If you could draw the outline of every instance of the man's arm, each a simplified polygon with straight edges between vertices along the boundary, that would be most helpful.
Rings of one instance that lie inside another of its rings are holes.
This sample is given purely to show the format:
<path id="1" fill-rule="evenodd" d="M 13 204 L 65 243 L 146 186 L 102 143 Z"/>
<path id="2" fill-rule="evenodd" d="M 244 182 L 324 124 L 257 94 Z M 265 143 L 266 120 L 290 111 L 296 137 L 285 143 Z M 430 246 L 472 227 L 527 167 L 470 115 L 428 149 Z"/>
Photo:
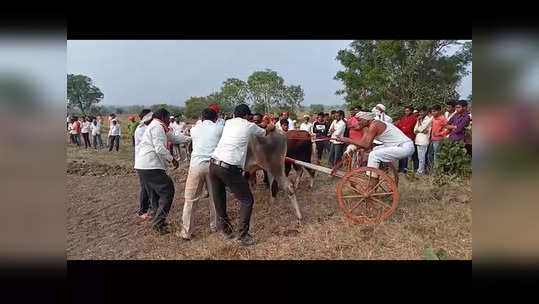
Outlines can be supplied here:
<path id="1" fill-rule="evenodd" d="M 372 144 L 374 138 L 377 134 L 378 130 L 378 126 L 373 126 L 368 128 L 367 132 L 365 132 L 361 138 L 362 139 L 352 139 L 344 137 L 339 136 L 335 138 L 338 141 L 355 145 L 359 147 L 359 148 L 368 149 Z"/>
<path id="2" fill-rule="evenodd" d="M 453 133 L 460 133 L 464 131 L 469 124 L 470 120 L 469 117 L 469 115 L 463 115 L 463 118 L 457 121 L 454 128 L 453 129 Z"/>
<path id="3" fill-rule="evenodd" d="M 174 144 L 179 144 L 191 142 L 191 137 L 180 134 L 179 135 L 175 135 L 171 132 L 170 131 L 166 133 L 167 139 L 169 141 L 173 143 Z"/>
<path id="4" fill-rule="evenodd" d="M 155 148 L 156 153 L 162 158 L 170 162 L 173 160 L 173 156 L 172 156 L 167 148 L 167 136 L 161 126 L 159 126 L 145 131 L 149 131 L 151 132 L 152 140 L 153 145 Z"/>

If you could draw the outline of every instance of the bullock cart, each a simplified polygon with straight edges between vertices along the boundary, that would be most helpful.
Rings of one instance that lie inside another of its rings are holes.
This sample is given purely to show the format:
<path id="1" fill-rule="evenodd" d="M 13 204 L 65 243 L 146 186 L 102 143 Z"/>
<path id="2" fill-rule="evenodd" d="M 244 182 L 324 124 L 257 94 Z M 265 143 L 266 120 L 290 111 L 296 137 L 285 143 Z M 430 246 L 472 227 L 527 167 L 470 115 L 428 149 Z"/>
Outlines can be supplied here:
<path id="1" fill-rule="evenodd" d="M 305 167 L 340 179 L 336 189 L 336 194 L 338 205 L 346 217 L 352 221 L 357 223 L 378 224 L 383 220 L 387 218 L 396 210 L 398 203 L 398 175 L 397 171 L 392 163 L 385 163 L 380 169 L 372 168 L 366 166 L 366 152 L 362 151 L 357 153 L 356 157 L 346 154 L 337 162 L 333 168 L 330 168 L 286 157 L 285 162 Z M 378 181 L 374 187 L 368 187 L 373 177 L 370 176 L 375 172 L 378 176 Z"/>

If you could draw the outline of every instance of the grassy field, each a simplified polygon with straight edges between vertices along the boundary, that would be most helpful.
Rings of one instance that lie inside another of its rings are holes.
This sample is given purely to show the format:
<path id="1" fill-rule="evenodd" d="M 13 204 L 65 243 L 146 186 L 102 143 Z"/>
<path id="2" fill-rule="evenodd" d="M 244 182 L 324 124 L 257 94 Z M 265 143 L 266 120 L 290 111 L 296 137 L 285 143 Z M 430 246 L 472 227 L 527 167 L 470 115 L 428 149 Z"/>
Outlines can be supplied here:
<path id="1" fill-rule="evenodd" d="M 304 174 L 296 195 L 305 219 L 298 223 L 286 195 L 280 192 L 274 205 L 269 203 L 269 193 L 260 182 L 253 190 L 255 201 L 253 215 L 251 219 L 251 232 L 259 243 L 249 248 L 240 248 L 223 240 L 209 229 L 208 199 L 201 200 L 194 210 L 195 238 L 191 241 L 182 241 L 177 235 L 183 208 L 183 192 L 189 164 L 183 161 L 177 170 L 169 169 L 168 173 L 174 181 L 176 192 L 172 208 L 168 217 L 173 233 L 161 236 L 152 230 L 149 222 L 138 218 L 139 180 L 133 168 L 133 150 L 126 128 L 127 120 L 122 116 L 122 138 L 120 144 L 120 152 L 79 148 L 69 144 L 67 148 L 67 255 L 68 259 L 356 259 L 426 259 L 426 252 L 434 252 L 439 259 L 472 259 L 472 219 L 471 204 L 472 198 L 471 179 L 443 179 L 432 177 L 417 179 L 411 175 L 402 176 L 399 185 L 399 206 L 391 216 L 378 226 L 356 225 L 346 219 L 336 204 L 336 185 L 339 180 L 317 173 L 313 189 L 308 188 L 308 174 Z M 239 203 L 229 196 L 228 201 L 229 215 L 234 222 L 238 220 Z M 103 140 L 107 137 L 104 131 Z M 295 177 L 292 170 L 291 178 Z"/>

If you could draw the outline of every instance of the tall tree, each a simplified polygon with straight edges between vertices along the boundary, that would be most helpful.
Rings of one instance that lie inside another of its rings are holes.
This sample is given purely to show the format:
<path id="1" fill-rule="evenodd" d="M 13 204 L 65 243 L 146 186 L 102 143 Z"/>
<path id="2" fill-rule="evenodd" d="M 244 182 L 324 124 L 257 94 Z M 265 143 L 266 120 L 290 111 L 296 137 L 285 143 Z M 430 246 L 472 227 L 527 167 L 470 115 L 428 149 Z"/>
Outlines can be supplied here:
<path id="1" fill-rule="evenodd" d="M 247 83 L 239 79 L 233 78 L 229 78 L 224 81 L 219 93 L 218 100 L 223 111 L 227 113 L 232 111 L 237 105 L 242 104 L 249 104 L 249 89 Z"/>
<path id="2" fill-rule="evenodd" d="M 472 61 L 472 42 L 461 43 L 455 40 L 359 40 L 351 42 L 350 49 L 340 50 L 336 58 L 344 66 L 344 70 L 337 72 L 334 78 L 343 82 L 345 89 L 337 91 L 337 95 L 344 95 L 347 104 L 359 104 L 365 108 L 370 108 L 380 102 L 385 104 L 390 114 L 400 110 L 403 105 L 408 104 L 415 106 L 424 105 L 428 106 L 443 103 L 450 99 L 458 98 L 456 88 L 463 76 L 470 74 L 465 67 Z M 447 54 L 449 47 L 458 47 L 457 51 L 451 55 Z"/>
<path id="3" fill-rule="evenodd" d="M 304 99 L 304 93 L 303 89 L 299 86 L 295 86 L 293 85 L 285 88 L 284 105 L 288 110 L 295 113 L 299 108 Z"/>
<path id="4" fill-rule="evenodd" d="M 284 84 L 284 79 L 277 74 L 277 72 L 267 69 L 264 71 L 257 71 L 249 76 L 247 82 L 253 104 L 256 108 L 263 109 L 265 113 L 269 113 L 272 107 L 279 106 L 285 95 L 286 88 Z"/>
<path id="5" fill-rule="evenodd" d="M 67 103 L 74 107 L 79 108 L 82 114 L 86 115 L 91 106 L 98 103 L 103 99 L 104 95 L 99 88 L 92 84 L 92 80 L 90 77 L 83 75 L 78 75 L 68 74 L 67 81 Z"/>

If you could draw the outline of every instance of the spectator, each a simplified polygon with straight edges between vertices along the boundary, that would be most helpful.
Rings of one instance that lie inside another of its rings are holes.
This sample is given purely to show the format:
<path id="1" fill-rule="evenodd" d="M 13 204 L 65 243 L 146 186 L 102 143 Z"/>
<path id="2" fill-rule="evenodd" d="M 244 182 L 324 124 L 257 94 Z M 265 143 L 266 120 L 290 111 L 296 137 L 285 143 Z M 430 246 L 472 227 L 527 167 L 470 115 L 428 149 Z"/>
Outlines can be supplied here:
<path id="1" fill-rule="evenodd" d="M 247 120 L 251 112 L 247 105 L 241 104 L 235 108 L 234 118 L 227 122 L 223 130 L 222 136 L 210 160 L 210 182 L 212 190 L 210 194 L 215 204 L 217 219 L 217 228 L 228 239 L 232 238 L 232 226 L 226 212 L 226 196 L 225 187 L 228 187 L 241 203 L 240 210 L 240 227 L 238 235 L 235 239 L 238 244 L 243 246 L 255 244 L 255 239 L 248 233 L 250 219 L 254 201 L 248 182 L 242 175 L 244 169 L 249 139 L 253 136 L 261 137 L 265 136 L 274 130 L 275 126 L 271 124 L 264 129 L 257 126 Z"/>
<path id="2" fill-rule="evenodd" d="M 428 162 L 430 167 L 434 167 L 437 156 L 439 152 L 441 143 L 445 135 L 443 128 L 447 125 L 447 121 L 443 115 L 441 115 L 441 107 L 438 105 L 434 105 L 431 112 L 432 114 L 432 119 L 431 134 L 429 146 Z"/>
<path id="3" fill-rule="evenodd" d="M 91 145 L 89 137 L 90 127 L 91 124 L 88 118 L 87 117 L 83 117 L 85 118 L 82 118 L 81 129 L 81 133 L 85 144 L 85 148 L 86 150 L 89 146 L 91 149 Z"/>
<path id="4" fill-rule="evenodd" d="M 353 106 L 350 110 L 350 117 L 347 122 L 347 127 L 349 131 L 348 136 L 351 139 L 357 140 L 361 139 L 363 132 L 362 128 L 359 125 L 358 119 L 354 116 L 359 112 L 363 110 L 362 109 L 361 106 Z M 357 147 L 354 145 L 348 145 L 345 152 L 343 153 L 350 153 L 357 150 Z M 352 162 L 355 163 L 357 159 L 357 153 L 354 153 L 353 156 Z"/>
<path id="5" fill-rule="evenodd" d="M 330 115 L 329 113 L 325 113 L 324 116 L 324 122 L 329 124 L 331 123 L 330 119 Z"/>
<path id="6" fill-rule="evenodd" d="M 381 120 L 392 124 L 393 120 L 390 116 L 386 114 L 386 107 L 382 104 L 377 104 L 373 110 L 371 111 L 376 114 L 375 119 L 376 120 Z"/>
<path id="7" fill-rule="evenodd" d="M 208 186 L 208 192 L 212 193 L 209 171 L 211 155 L 214 151 L 218 144 L 222 134 L 224 126 L 221 124 L 217 124 L 217 116 L 216 112 L 210 109 L 204 109 L 202 113 L 202 123 L 196 126 L 191 129 L 192 142 L 193 150 L 191 158 L 189 170 L 185 186 L 185 200 L 182 218 L 182 225 L 180 237 L 186 240 L 192 239 L 193 224 L 192 220 L 193 204 L 197 204 L 200 198 L 204 186 Z M 210 222 L 210 229 L 216 232 L 216 217 L 215 206 L 212 195 L 209 198 Z M 262 116 L 259 115 L 261 121 Z"/>
<path id="8" fill-rule="evenodd" d="M 97 121 L 97 119 L 94 119 L 90 127 L 92 136 L 94 149 L 100 149 L 104 148 L 104 147 L 101 136 L 102 128 L 102 124 Z"/>
<path id="9" fill-rule="evenodd" d="M 283 119 L 287 120 L 289 125 L 288 128 L 289 130 L 293 130 L 295 129 L 295 125 L 294 121 L 289 118 L 289 112 L 287 111 L 285 112 L 283 112 L 280 118 L 278 123 L 276 125 L 277 128 L 281 129 L 281 127 L 280 123 Z"/>
<path id="10" fill-rule="evenodd" d="M 79 121 L 77 116 L 73 116 L 71 121 L 70 130 L 71 139 L 72 143 L 77 145 L 77 146 L 81 147 L 81 140 L 80 135 L 81 129 L 81 125 Z"/>
<path id="11" fill-rule="evenodd" d="M 281 126 L 281 130 L 286 133 L 287 131 L 288 133 L 289 128 L 289 124 L 288 120 L 284 119 L 283 119 L 279 121 L 279 125 Z"/>
<path id="12" fill-rule="evenodd" d="M 332 140 L 330 140 L 331 144 L 329 155 L 329 164 L 333 167 L 341 158 L 343 154 L 344 150 L 344 143 L 335 139 L 338 137 L 342 137 L 344 134 L 346 128 L 346 124 L 343 120 L 344 114 L 345 113 L 341 110 L 335 114 L 335 120 L 329 130 L 328 135 L 331 135 Z"/>
<path id="13" fill-rule="evenodd" d="M 445 117 L 448 122 L 455 113 L 455 107 L 457 103 L 455 100 L 451 100 L 446 103 L 446 111 L 444 114 Z"/>
<path id="14" fill-rule="evenodd" d="M 398 128 L 409 138 L 414 141 L 415 137 L 414 128 L 416 124 L 417 120 L 413 113 L 413 107 L 407 106 L 404 110 L 405 115 L 399 120 L 393 124 Z M 408 158 L 399 160 L 399 166 L 398 173 L 406 173 L 408 169 Z M 415 148 L 412 156 L 413 166 L 414 172 L 418 170 L 419 162 L 417 155 L 417 151 Z"/>
<path id="15" fill-rule="evenodd" d="M 466 134 L 466 130 L 470 123 L 470 116 L 466 109 L 467 107 L 467 100 L 459 100 L 455 108 L 455 114 L 449 119 L 448 124 L 445 128 L 451 132 L 447 138 L 451 141 L 464 141 Z"/>
<path id="16" fill-rule="evenodd" d="M 132 145 L 134 148 L 135 144 L 135 139 L 134 134 L 137 127 L 139 123 L 135 121 L 135 117 L 131 115 L 131 116 L 127 117 L 129 118 L 129 122 L 127 126 L 129 135 L 131 136 L 132 140 Z"/>
<path id="17" fill-rule="evenodd" d="M 116 118 L 111 119 L 111 127 L 108 134 L 109 138 L 109 152 L 111 152 L 113 148 L 114 144 L 115 145 L 116 151 L 119 152 L 119 144 L 121 133 L 120 125 L 118 123 Z"/>
<path id="18" fill-rule="evenodd" d="M 329 124 L 327 121 L 323 121 L 325 116 L 323 112 L 319 112 L 317 117 L 317 121 L 313 124 L 313 133 L 315 134 L 315 138 L 318 139 L 322 139 L 326 138 L 329 130 Z M 318 140 L 317 139 L 316 144 L 317 158 L 319 164 L 322 158 L 322 155 L 328 144 L 328 141 L 324 140 Z"/>
<path id="19" fill-rule="evenodd" d="M 300 130 L 303 130 L 309 132 L 309 134 L 312 134 L 313 129 L 312 131 L 313 124 L 310 121 L 310 116 L 308 115 L 304 115 L 304 121 L 300 126 Z"/>
<path id="20" fill-rule="evenodd" d="M 432 122 L 432 117 L 427 116 L 428 112 L 426 107 L 420 108 L 418 118 L 414 127 L 415 138 L 415 142 L 418 159 L 419 165 L 418 163 L 417 175 L 422 175 L 425 173 L 426 157 L 428 148 L 430 141 L 431 126 Z"/>
<path id="21" fill-rule="evenodd" d="M 147 127 L 143 134 L 135 156 L 135 168 L 140 175 L 143 185 L 146 189 L 148 194 L 154 195 L 157 202 L 157 209 L 152 224 L 155 230 L 162 234 L 170 233 L 167 227 L 166 216 L 170 210 L 174 195 L 174 185 L 171 179 L 166 173 L 166 162 L 172 163 L 176 169 L 180 164 L 172 157 L 167 148 L 167 140 L 176 143 L 180 143 L 190 141 L 190 138 L 183 136 L 175 136 L 169 131 L 168 126 L 170 119 L 170 113 L 165 109 L 161 109 L 153 114 L 153 119 Z"/>

